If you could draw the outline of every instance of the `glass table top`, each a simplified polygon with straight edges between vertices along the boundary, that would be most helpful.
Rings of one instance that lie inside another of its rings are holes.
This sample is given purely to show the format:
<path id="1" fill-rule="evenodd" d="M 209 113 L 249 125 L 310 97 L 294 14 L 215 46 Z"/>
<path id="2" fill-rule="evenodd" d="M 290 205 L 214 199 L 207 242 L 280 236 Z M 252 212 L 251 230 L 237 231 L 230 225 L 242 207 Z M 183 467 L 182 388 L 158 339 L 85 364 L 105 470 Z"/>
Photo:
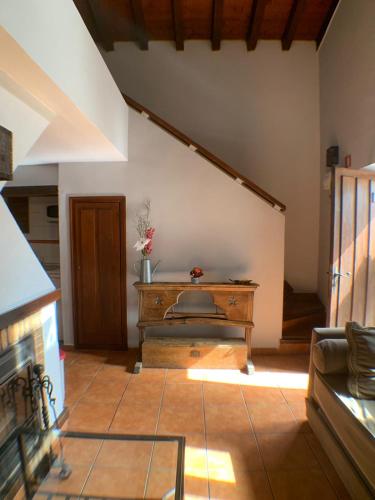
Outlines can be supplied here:
<path id="1" fill-rule="evenodd" d="M 25 442 L 30 440 L 30 431 L 23 430 L 20 434 L 19 442 L 25 494 L 23 498 L 36 500 L 87 499 L 166 499 L 183 500 L 185 438 L 178 436 L 158 436 L 87 433 L 77 432 L 66 432 L 55 430 L 44 433 L 38 433 L 38 446 L 31 452 L 25 449 Z"/>

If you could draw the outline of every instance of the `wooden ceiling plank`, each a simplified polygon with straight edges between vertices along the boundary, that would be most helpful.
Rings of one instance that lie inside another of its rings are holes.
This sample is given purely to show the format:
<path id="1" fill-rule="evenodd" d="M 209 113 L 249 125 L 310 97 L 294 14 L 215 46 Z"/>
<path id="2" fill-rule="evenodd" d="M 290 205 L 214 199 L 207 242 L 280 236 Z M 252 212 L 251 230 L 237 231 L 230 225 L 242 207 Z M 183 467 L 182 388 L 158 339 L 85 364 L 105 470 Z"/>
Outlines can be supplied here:
<path id="1" fill-rule="evenodd" d="M 247 50 L 255 50 L 259 37 L 261 26 L 264 16 L 265 8 L 269 0 L 254 0 L 253 3 L 251 12 L 248 32 L 246 42 L 247 40 Z"/>
<path id="2" fill-rule="evenodd" d="M 137 39 L 141 50 L 148 50 L 148 38 L 146 29 L 143 9 L 142 0 L 131 0 L 131 4 L 135 26 L 134 31 L 135 31 L 135 35 Z"/>
<path id="3" fill-rule="evenodd" d="M 87 6 L 86 11 L 89 18 L 85 20 L 87 24 L 93 27 L 102 46 L 105 51 L 114 51 L 114 42 L 103 22 L 101 21 L 102 17 L 99 12 L 98 7 L 98 0 L 85 0 Z"/>
<path id="4" fill-rule="evenodd" d="M 176 50 L 184 50 L 184 35 L 183 20 L 182 11 L 181 0 L 172 0 L 172 5 L 173 21 L 175 38 Z"/>
<path id="5" fill-rule="evenodd" d="M 335 12 L 340 0 L 332 0 L 326 15 L 324 19 L 316 39 L 316 48 L 318 49 L 326 33 L 329 26 L 331 20 Z"/>
<path id="6" fill-rule="evenodd" d="M 299 23 L 306 5 L 306 0 L 294 0 L 288 19 L 287 23 L 286 28 L 282 37 L 282 50 L 289 50 L 294 39 L 297 27 Z"/>
<path id="7" fill-rule="evenodd" d="M 217 51 L 215 50 L 220 50 L 221 42 L 222 23 L 223 19 L 223 0 L 213 0 L 213 8 L 212 31 L 212 38 L 211 40 L 212 50 Z"/>

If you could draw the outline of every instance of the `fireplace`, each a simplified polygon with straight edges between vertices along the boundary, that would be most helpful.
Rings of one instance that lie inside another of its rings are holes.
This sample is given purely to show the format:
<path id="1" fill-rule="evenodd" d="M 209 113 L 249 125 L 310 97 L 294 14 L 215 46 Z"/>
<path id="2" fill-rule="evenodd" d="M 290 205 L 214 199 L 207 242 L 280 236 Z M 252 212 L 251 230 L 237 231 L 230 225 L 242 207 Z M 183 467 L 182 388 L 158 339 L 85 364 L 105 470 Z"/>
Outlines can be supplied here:
<path id="1" fill-rule="evenodd" d="M 21 426 L 34 430 L 40 429 L 40 420 L 38 408 L 33 400 L 31 383 L 33 376 L 33 368 L 35 361 L 34 342 L 32 334 L 0 353 L 0 498 L 13 498 L 13 494 L 19 487 L 22 473 L 16 429 Z M 38 439 L 31 433 L 25 443 L 26 455 L 31 456 L 38 447 Z"/>

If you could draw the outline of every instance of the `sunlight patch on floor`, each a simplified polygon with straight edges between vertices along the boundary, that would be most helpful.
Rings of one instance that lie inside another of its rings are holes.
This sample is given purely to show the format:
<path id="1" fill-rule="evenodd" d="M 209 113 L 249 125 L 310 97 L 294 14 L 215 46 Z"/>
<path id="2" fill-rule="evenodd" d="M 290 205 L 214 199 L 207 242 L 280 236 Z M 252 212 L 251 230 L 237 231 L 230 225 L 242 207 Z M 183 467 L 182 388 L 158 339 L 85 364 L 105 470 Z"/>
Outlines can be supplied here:
<path id="1" fill-rule="evenodd" d="M 185 493 L 184 496 L 184 500 L 207 500 L 207 496 L 203 496 L 195 495 L 187 493 Z"/>
<path id="2" fill-rule="evenodd" d="M 299 372 L 273 371 L 262 371 L 256 372 L 252 375 L 248 375 L 237 370 L 202 370 L 188 369 L 188 380 L 226 384 L 248 386 L 254 386 L 274 388 L 306 389 L 308 385 L 308 374 Z"/>
<path id="3" fill-rule="evenodd" d="M 186 446 L 185 451 L 185 475 L 197 478 L 205 479 L 207 478 L 206 449 L 197 447 Z"/>
<path id="4" fill-rule="evenodd" d="M 277 373 L 278 379 L 278 383 L 280 388 L 301 389 L 307 389 L 308 385 L 308 380 L 309 378 L 307 373 L 297 373 L 293 372 L 289 373 L 283 372 L 281 373 Z"/>
<path id="5" fill-rule="evenodd" d="M 208 453 L 210 454 L 210 480 L 212 480 L 229 483 L 235 484 L 236 480 L 234 472 L 230 453 L 225 451 L 220 451 L 216 450 L 208 449 Z"/>

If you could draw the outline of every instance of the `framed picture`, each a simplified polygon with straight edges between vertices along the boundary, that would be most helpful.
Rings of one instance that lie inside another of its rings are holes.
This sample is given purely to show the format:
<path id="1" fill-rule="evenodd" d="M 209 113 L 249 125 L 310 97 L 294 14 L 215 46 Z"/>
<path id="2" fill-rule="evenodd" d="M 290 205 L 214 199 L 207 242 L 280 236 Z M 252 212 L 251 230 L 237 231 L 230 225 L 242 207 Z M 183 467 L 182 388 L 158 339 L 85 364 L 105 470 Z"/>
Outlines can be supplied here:
<path id="1" fill-rule="evenodd" d="M 12 132 L 8 130 L 0 125 L 0 180 L 12 180 L 13 176 L 13 165 L 12 144 Z"/>

